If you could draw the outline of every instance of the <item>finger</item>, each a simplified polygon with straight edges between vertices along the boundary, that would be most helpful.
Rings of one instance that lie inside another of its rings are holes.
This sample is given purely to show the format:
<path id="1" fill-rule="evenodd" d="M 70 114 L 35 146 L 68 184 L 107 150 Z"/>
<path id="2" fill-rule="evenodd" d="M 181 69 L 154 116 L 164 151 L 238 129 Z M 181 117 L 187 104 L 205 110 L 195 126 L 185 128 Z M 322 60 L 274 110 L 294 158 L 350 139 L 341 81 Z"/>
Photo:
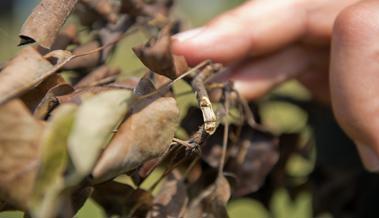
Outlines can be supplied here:
<path id="1" fill-rule="evenodd" d="M 365 167 L 371 171 L 375 171 L 375 172 L 379 171 L 379 160 L 378 156 L 371 146 L 364 145 L 357 143 L 357 149 L 359 154 L 362 158 L 363 163 Z"/>
<path id="2" fill-rule="evenodd" d="M 194 64 L 206 59 L 211 59 L 217 62 L 228 63 L 242 58 L 251 52 L 256 55 L 270 52 L 298 39 L 305 32 L 306 18 L 306 14 L 302 0 L 266 0 L 264 1 L 250 1 L 235 9 L 224 14 L 210 22 L 209 24 L 202 28 L 179 34 L 174 38 L 172 46 L 174 53 L 185 56 L 190 64 Z"/>
<path id="3" fill-rule="evenodd" d="M 337 18 L 334 28 L 332 44 L 332 52 L 330 78 L 332 105 L 337 120 L 348 135 L 360 145 L 367 145 L 372 148 L 366 150 L 372 150 L 378 160 L 379 152 L 379 78 L 378 74 L 379 70 L 379 59 L 378 61 L 379 47 L 378 39 L 379 31 L 379 1 L 375 0 L 370 0 L 359 3 L 344 10 Z M 361 152 L 362 157 L 366 166 L 371 169 L 377 169 L 377 166 L 371 165 L 373 157 L 364 154 L 368 152 Z"/>
<path id="4" fill-rule="evenodd" d="M 224 75 L 224 79 L 230 79 L 234 81 L 237 90 L 245 97 L 249 99 L 254 99 L 262 96 L 279 84 L 295 77 L 301 73 L 307 71 L 315 65 L 315 59 L 318 62 L 323 54 L 318 51 L 313 50 L 309 50 L 299 45 L 293 45 L 273 54 L 269 56 L 243 62 L 236 67 L 232 67 L 227 75 Z"/>
<path id="5" fill-rule="evenodd" d="M 307 20 L 307 30 L 305 36 L 303 40 L 311 44 L 321 45 L 330 44 L 330 39 L 333 27 L 334 22 L 337 16 L 342 10 L 348 6 L 360 1 L 361 0 L 340 0 L 336 1 L 324 0 L 311 1 L 314 3 L 308 7 Z"/>

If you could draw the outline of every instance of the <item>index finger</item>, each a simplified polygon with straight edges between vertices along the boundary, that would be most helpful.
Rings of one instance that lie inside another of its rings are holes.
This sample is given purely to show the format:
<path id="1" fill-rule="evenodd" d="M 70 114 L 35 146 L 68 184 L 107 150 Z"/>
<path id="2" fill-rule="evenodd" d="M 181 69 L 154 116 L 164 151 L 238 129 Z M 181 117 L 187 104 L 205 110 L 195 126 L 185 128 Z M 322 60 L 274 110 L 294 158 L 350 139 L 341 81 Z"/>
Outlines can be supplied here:
<path id="1" fill-rule="evenodd" d="M 263 1 L 250 1 L 216 18 L 204 27 L 187 32 L 182 33 L 174 37 L 172 48 L 174 53 L 185 56 L 187 60 L 190 64 L 195 64 L 205 59 L 211 59 L 217 62 L 225 63 L 229 63 L 242 58 L 251 52 L 255 55 L 264 54 L 282 47 L 300 38 L 304 33 L 306 29 L 306 12 L 304 2 L 310 1 L 296 0 L 267 0 Z"/>

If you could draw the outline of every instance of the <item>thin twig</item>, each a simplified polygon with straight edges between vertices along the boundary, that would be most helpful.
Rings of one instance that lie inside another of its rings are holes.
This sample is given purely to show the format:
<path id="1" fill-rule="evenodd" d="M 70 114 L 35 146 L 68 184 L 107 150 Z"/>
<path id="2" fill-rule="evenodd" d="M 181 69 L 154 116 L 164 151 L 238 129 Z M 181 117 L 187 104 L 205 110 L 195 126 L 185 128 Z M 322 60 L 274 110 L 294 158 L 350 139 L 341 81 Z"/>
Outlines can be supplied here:
<path id="1" fill-rule="evenodd" d="M 153 183 L 148 190 L 150 192 L 152 192 L 158 185 L 172 170 L 176 168 L 187 159 L 183 158 L 177 162 L 176 163 L 172 163 L 175 158 L 173 158 L 170 163 L 168 167 L 160 177 Z"/>
<path id="2" fill-rule="evenodd" d="M 210 60 L 205 60 L 193 68 L 184 73 L 175 79 L 169 82 L 168 82 L 160 87 L 155 91 L 145 95 L 139 96 L 136 97 L 136 100 L 139 101 L 145 101 L 149 99 L 155 99 L 158 97 L 162 96 L 168 92 L 172 86 L 173 84 L 187 76 L 198 71 L 212 62 L 208 61 Z"/>
<path id="3" fill-rule="evenodd" d="M 147 177 L 149 177 L 150 174 L 165 160 L 168 156 L 172 150 L 171 151 L 172 146 L 170 146 L 169 149 L 168 149 L 159 157 L 158 161 L 153 168 L 149 169 L 149 170 L 146 174 L 145 178 L 143 178 L 141 182 L 136 186 L 139 188 L 140 188 L 140 187 Z"/>
<path id="4" fill-rule="evenodd" d="M 110 76 L 103 78 L 102 79 L 89 84 L 90 85 L 87 85 L 87 87 L 94 86 L 99 86 L 108 84 L 113 82 L 116 81 L 118 75 L 114 75 Z M 86 86 L 82 86 L 85 87 L 86 87 Z"/>
<path id="5" fill-rule="evenodd" d="M 179 144 L 184 146 L 185 147 L 187 148 L 185 149 L 192 149 L 194 146 L 190 143 L 187 141 L 182 140 L 177 138 L 173 138 L 173 141 Z"/>
<path id="6" fill-rule="evenodd" d="M 131 30 L 121 35 L 114 40 L 104 45 L 92 50 L 85 52 L 77 54 L 72 54 L 66 57 L 61 61 L 55 65 L 54 66 L 53 68 L 44 74 L 40 75 L 40 77 L 36 79 L 39 81 L 45 80 L 44 79 L 53 74 L 61 68 L 66 64 L 72 60 L 79 57 L 89 55 L 100 51 L 119 42 L 120 40 L 136 31 L 136 29 L 131 29 Z M 52 54 L 50 52 L 43 57 L 47 58 L 52 56 Z M 57 52 L 55 51 L 57 50 L 53 51 L 51 52 Z"/>
<path id="7" fill-rule="evenodd" d="M 182 180 L 183 180 L 187 177 L 194 167 L 200 158 L 200 156 L 196 156 L 191 162 L 189 166 L 187 168 L 183 174 Z"/>
<path id="8" fill-rule="evenodd" d="M 229 130 L 229 123 L 227 117 L 225 117 L 224 122 L 224 131 L 222 147 L 222 153 L 220 161 L 219 169 L 218 174 L 220 177 L 223 173 L 223 170 L 225 162 L 227 149 L 228 136 Z M 225 102 L 224 105 L 226 114 L 229 114 L 229 97 L 230 97 L 229 93 L 229 89 L 224 89 Z"/>

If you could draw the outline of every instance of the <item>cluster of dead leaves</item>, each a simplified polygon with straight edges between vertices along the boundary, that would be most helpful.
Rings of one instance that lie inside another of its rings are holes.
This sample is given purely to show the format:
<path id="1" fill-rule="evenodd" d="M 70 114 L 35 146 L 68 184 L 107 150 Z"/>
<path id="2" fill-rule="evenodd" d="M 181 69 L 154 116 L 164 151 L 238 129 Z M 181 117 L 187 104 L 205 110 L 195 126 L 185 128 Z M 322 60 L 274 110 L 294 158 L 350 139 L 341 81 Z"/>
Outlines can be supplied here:
<path id="1" fill-rule="evenodd" d="M 222 66 L 206 61 L 191 69 L 183 58 L 172 55 L 170 49 L 171 35 L 179 31 L 179 22 L 169 19 L 168 15 L 173 2 L 169 0 L 154 0 L 147 3 L 142 0 L 124 0 L 120 1 L 100 0 L 42 0 L 25 22 L 20 33 L 21 45 L 36 42 L 36 45 L 27 45 L 11 60 L 6 63 L 0 73 L 0 172 L 0 197 L 2 210 L 15 209 L 21 210 L 31 217 L 73 217 L 88 198 L 94 199 L 109 216 L 132 217 L 227 217 L 226 205 L 231 196 L 242 196 L 257 191 L 264 182 L 267 175 L 279 159 L 278 138 L 255 121 L 257 115 L 233 88 L 233 84 L 212 82 L 212 76 L 222 71 Z M 135 54 L 148 69 L 142 78 L 120 79 L 121 70 L 107 66 L 106 61 L 111 55 L 118 42 L 136 28 L 142 28 L 152 36 L 146 44 L 133 48 Z M 189 108 L 185 117 L 180 123 L 178 106 L 171 86 L 183 77 L 195 92 L 199 103 L 197 107 Z M 90 31 L 92 39 L 84 43 L 78 38 L 75 25 L 67 25 L 64 29 L 60 29 L 72 11 Z M 138 187 L 157 166 L 164 168 L 164 174 L 149 191 Z M 116 182 L 115 178 L 127 174 L 133 181 L 135 185 Z M 176 139 L 175 134 L 180 127 L 187 133 L 188 139 Z M 71 70 L 75 76 L 71 80 L 63 77 L 64 70 Z M 153 196 L 152 191 L 163 178 L 158 195 Z M 238 116 L 232 115 L 231 110 L 238 111 Z M 68 46 L 75 48 L 67 50 Z"/>

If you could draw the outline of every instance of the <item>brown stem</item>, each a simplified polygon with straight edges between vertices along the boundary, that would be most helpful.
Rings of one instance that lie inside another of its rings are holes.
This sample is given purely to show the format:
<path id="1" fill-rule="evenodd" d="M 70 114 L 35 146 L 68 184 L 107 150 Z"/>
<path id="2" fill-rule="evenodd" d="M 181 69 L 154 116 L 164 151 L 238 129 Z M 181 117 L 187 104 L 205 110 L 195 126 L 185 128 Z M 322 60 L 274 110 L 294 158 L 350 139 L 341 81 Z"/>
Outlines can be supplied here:
<path id="1" fill-rule="evenodd" d="M 218 65 L 209 65 L 203 69 L 199 74 L 194 77 L 191 84 L 193 89 L 196 93 L 196 94 L 200 109 L 201 109 L 203 116 L 204 123 L 204 127 L 206 132 L 211 135 L 215 132 L 217 124 L 216 122 L 217 120 L 215 112 L 213 110 L 212 105 L 209 99 L 205 84 L 205 80 L 207 79 L 212 75 L 218 70 Z"/>

